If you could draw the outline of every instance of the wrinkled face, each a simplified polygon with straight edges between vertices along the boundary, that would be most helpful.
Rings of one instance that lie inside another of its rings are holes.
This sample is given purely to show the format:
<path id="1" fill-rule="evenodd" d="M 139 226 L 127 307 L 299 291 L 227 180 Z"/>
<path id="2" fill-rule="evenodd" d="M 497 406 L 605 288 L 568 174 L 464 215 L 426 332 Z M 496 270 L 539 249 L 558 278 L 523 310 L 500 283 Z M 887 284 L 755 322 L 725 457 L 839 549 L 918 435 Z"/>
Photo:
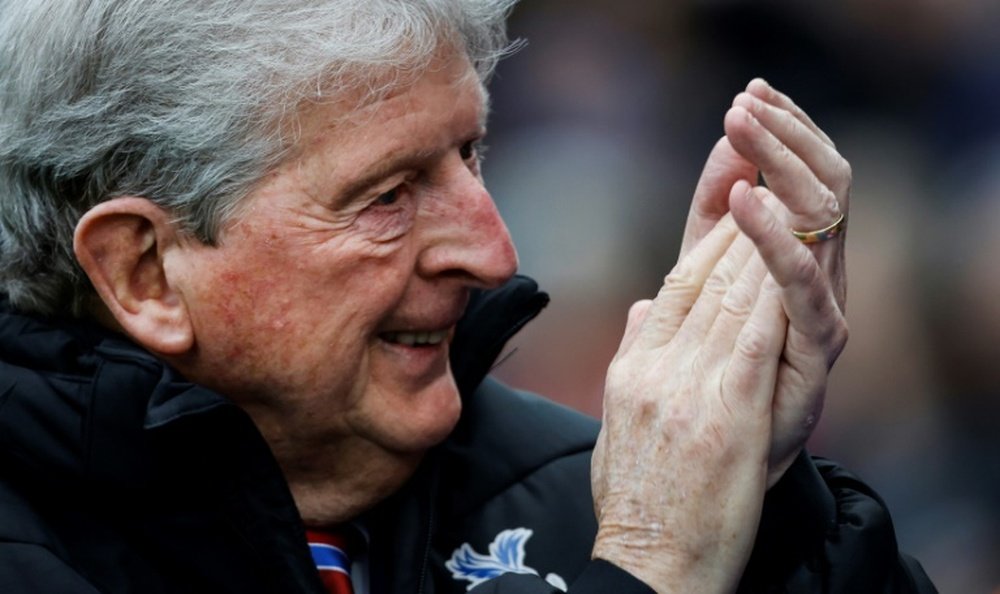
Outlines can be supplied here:
<path id="1" fill-rule="evenodd" d="M 311 105 L 300 117 L 301 134 L 292 157 L 257 187 L 236 220 L 223 230 L 218 247 L 187 245 L 176 266 L 195 328 L 196 362 L 185 371 L 192 379 L 225 394 L 249 411 L 273 444 L 286 440 L 326 440 L 352 434 L 393 452 L 419 452 L 440 441 L 453 428 L 461 407 L 448 360 L 449 342 L 472 287 L 491 287 L 506 281 L 516 270 L 516 255 L 507 230 L 481 180 L 476 144 L 484 134 L 484 96 L 468 61 L 453 55 L 438 59 L 418 81 L 343 119 L 343 104 Z"/>

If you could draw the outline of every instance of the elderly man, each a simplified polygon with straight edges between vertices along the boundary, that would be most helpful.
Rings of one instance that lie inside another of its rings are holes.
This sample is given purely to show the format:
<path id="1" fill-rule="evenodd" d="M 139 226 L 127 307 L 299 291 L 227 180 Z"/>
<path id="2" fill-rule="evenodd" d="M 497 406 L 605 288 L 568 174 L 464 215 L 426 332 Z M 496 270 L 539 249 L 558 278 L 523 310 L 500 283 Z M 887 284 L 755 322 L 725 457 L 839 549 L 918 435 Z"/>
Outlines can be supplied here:
<path id="1" fill-rule="evenodd" d="M 477 148 L 486 131 L 486 78 L 506 46 L 502 25 L 512 0 L 35 0 L 0 4 L 0 543 L 0 590 L 6 593 L 333 592 L 611 592 L 932 591 L 917 564 L 898 555 L 887 513 L 871 491 L 841 470 L 800 453 L 821 406 L 827 372 L 845 342 L 842 253 L 850 172 L 825 135 L 789 100 L 759 80 L 737 97 L 695 196 L 681 259 L 654 300 L 636 303 L 608 377 L 605 420 L 595 452 L 596 423 L 484 377 L 505 341 L 548 300 L 528 279 L 515 277 L 516 252 L 480 176 Z M 760 170 L 771 188 L 753 187 Z"/>

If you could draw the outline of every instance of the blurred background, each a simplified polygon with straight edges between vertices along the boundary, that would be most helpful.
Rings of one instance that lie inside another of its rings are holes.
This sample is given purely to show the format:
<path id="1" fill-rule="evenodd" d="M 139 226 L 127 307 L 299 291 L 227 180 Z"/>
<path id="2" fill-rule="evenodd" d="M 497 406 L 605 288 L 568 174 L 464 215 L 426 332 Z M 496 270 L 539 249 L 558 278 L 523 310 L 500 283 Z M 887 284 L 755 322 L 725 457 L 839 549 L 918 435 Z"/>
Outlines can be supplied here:
<path id="1" fill-rule="evenodd" d="M 834 139 L 855 170 L 848 253 L 850 342 L 833 373 L 824 416 L 810 446 L 811 452 L 839 460 L 875 487 L 889 502 L 902 548 L 918 557 L 943 593 L 1000 592 L 1000 51 L 1000 3 L 990 0 L 842 0 L 838 2 L 791 0 L 524 0 L 511 19 L 511 34 L 528 40 L 528 47 L 502 63 L 492 84 L 494 106 L 485 176 L 519 248 L 523 271 L 535 277 L 554 298 L 549 308 L 507 347 L 512 354 L 497 371 L 506 380 L 598 417 L 604 372 L 619 340 L 629 303 L 652 294 L 675 261 L 688 205 L 705 157 L 722 132 L 722 118 L 733 97 L 758 75 L 793 97 Z"/>

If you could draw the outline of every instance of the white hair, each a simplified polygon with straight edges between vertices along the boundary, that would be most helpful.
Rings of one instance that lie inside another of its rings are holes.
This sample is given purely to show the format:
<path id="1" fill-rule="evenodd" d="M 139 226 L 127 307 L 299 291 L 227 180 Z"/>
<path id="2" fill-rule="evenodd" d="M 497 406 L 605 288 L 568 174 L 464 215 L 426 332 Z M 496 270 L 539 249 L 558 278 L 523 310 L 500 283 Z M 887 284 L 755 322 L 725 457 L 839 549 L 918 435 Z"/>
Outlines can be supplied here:
<path id="1" fill-rule="evenodd" d="M 281 131 L 282 122 L 306 100 L 343 98 L 360 92 L 367 101 L 423 71 L 443 44 L 465 53 L 484 82 L 509 46 L 504 29 L 507 14 L 517 0 L 0 0 L 0 289 L 18 309 L 46 314 L 80 312 L 93 291 L 72 254 L 72 237 L 79 218 L 95 204 L 119 196 L 142 195 L 168 210 L 186 231 L 206 243 L 214 243 L 218 230 L 254 185 L 285 156 L 290 141 Z"/>

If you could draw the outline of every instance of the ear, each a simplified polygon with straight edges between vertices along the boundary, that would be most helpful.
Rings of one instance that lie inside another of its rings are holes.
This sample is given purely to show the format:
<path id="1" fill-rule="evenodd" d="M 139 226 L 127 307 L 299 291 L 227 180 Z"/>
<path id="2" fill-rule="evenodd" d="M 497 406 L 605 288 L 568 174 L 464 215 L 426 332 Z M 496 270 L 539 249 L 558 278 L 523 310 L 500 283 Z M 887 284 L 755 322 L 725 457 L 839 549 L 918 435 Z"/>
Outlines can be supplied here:
<path id="1" fill-rule="evenodd" d="M 193 330 L 186 306 L 180 294 L 172 284 L 164 264 L 164 257 L 168 250 L 177 247 L 177 233 L 167 212 L 147 199 L 135 197 L 122 197 L 103 202 L 89 210 L 78 222 L 74 237 L 74 250 L 78 260 L 107 309 L 124 331 L 145 348 L 164 355 L 181 355 L 193 347 Z"/>

